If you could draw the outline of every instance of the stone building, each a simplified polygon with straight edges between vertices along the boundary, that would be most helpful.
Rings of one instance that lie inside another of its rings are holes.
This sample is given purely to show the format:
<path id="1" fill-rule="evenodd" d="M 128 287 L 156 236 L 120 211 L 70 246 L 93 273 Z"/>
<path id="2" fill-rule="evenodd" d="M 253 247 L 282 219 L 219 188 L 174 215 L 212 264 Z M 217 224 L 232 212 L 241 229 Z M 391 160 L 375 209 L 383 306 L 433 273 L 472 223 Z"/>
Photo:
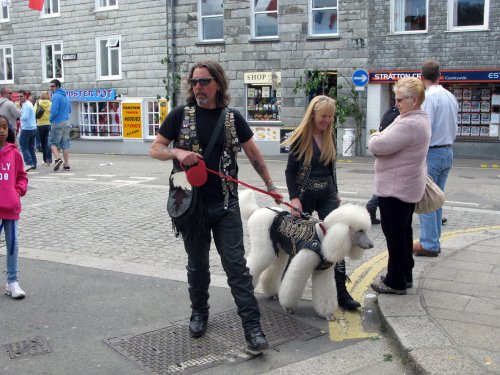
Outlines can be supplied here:
<path id="1" fill-rule="evenodd" d="M 367 134 L 377 127 L 382 114 L 389 105 L 394 77 L 418 74 L 421 63 L 428 58 L 438 59 L 450 80 L 448 88 L 461 97 L 460 136 L 456 146 L 456 156 L 498 155 L 499 45 L 499 4 L 489 0 L 371 0 L 364 2 L 349 0 L 155 0 L 144 2 L 129 0 L 45 0 L 43 12 L 30 10 L 26 1 L 0 1 L 0 86 L 9 85 L 15 90 L 26 89 L 37 93 L 47 89 L 49 80 L 57 77 L 69 91 L 73 107 L 72 122 L 79 130 L 80 138 L 73 142 L 74 151 L 93 152 L 146 153 L 158 127 L 170 104 L 183 104 L 186 91 L 184 84 L 190 65 L 198 60 L 215 59 L 223 65 L 230 79 L 231 105 L 241 112 L 254 130 L 256 142 L 266 155 L 280 154 L 279 141 L 300 122 L 310 96 L 322 92 L 336 94 L 361 111 L 357 122 L 353 116 L 337 121 L 338 150 L 343 151 L 344 128 L 353 128 L 359 143 L 355 154 L 366 155 Z M 369 71 L 365 87 L 354 90 L 353 72 Z M 310 83 L 319 77 L 325 79 L 315 86 Z"/>
<path id="2" fill-rule="evenodd" d="M 441 83 L 456 95 L 460 106 L 459 123 L 459 132 L 453 148 L 455 156 L 499 159 L 500 149 L 498 128 L 500 123 L 500 2 L 490 0 L 438 0 L 388 1 L 368 0 L 367 5 L 368 17 L 368 64 L 370 76 L 367 92 L 367 131 L 378 128 L 379 118 L 391 104 L 393 83 L 399 76 L 410 75 L 419 75 L 422 62 L 428 59 L 439 60 L 442 72 Z"/>

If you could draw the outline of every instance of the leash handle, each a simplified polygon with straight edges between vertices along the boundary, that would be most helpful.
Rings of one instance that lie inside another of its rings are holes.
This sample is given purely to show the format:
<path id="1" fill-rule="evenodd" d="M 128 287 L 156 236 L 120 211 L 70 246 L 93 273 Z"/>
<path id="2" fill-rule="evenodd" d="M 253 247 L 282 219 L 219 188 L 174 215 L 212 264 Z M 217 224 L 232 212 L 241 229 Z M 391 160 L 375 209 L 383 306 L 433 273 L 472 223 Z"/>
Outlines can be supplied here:
<path id="1" fill-rule="evenodd" d="M 258 192 L 262 193 L 271 197 L 292 209 L 299 212 L 304 218 L 309 219 L 310 215 L 304 212 L 291 204 L 291 203 L 283 201 L 281 195 L 278 193 L 269 192 L 249 184 L 231 177 L 223 174 L 219 172 L 206 168 L 207 171 L 213 174 L 217 175 L 222 178 L 224 178 L 242 185 Z"/>

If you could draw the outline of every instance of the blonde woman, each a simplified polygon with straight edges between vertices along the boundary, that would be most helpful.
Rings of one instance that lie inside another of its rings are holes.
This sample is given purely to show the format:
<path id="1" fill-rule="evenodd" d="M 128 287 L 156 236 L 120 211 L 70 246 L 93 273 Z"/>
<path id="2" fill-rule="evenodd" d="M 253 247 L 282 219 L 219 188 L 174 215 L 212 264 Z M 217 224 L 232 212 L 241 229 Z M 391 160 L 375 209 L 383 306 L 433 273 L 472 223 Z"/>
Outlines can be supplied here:
<path id="1" fill-rule="evenodd" d="M 50 166 L 52 162 L 52 154 L 48 140 L 50 132 L 50 121 L 49 119 L 51 107 L 51 99 L 50 94 L 46 91 L 42 91 L 40 98 L 36 103 L 34 109 L 36 115 L 39 106 L 43 108 L 44 110 L 43 116 L 36 120 L 37 124 L 37 130 L 40 141 L 42 152 L 43 157 L 44 165 Z"/>
<path id="2" fill-rule="evenodd" d="M 368 145 L 369 150 L 376 156 L 375 165 L 375 193 L 379 198 L 379 204 L 382 229 L 386 239 L 389 256 L 388 261 L 387 274 L 381 278 L 382 280 L 371 285 L 374 290 L 380 293 L 406 295 L 406 289 L 413 286 L 412 270 L 414 266 L 414 262 L 412 254 L 413 246 L 412 217 L 416 203 L 421 199 L 424 193 L 427 172 L 426 157 L 430 142 L 431 128 L 428 114 L 420 108 L 425 98 L 425 86 L 419 78 L 408 77 L 399 80 L 394 87 L 395 99 L 400 115 L 384 131 L 375 133 L 371 135 Z"/>
<path id="3" fill-rule="evenodd" d="M 328 214 L 339 206 L 340 200 L 338 196 L 335 161 L 336 157 L 336 150 L 333 129 L 333 124 L 336 107 L 335 100 L 327 96 L 322 95 L 312 98 L 302 121 L 298 127 L 282 145 L 291 148 L 285 173 L 288 191 L 292 205 L 305 213 L 311 214 L 316 211 L 320 220 L 324 219 Z M 335 276 L 339 306 L 345 309 L 354 310 L 361 305 L 350 296 L 345 286 L 346 278 L 345 260 L 335 265 Z M 297 210 L 292 210 L 292 215 L 299 217 L 301 213 Z"/>

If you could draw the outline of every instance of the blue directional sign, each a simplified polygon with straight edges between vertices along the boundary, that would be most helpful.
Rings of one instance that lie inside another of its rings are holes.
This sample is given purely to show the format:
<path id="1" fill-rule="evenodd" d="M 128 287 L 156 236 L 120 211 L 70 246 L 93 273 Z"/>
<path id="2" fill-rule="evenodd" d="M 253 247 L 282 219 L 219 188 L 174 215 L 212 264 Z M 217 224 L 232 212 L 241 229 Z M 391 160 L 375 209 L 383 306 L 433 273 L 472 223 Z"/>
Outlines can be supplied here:
<path id="1" fill-rule="evenodd" d="M 363 87 L 367 85 L 369 81 L 369 76 L 368 72 L 362 69 L 359 69 L 354 72 L 352 76 L 352 81 L 355 86 L 359 87 Z"/>

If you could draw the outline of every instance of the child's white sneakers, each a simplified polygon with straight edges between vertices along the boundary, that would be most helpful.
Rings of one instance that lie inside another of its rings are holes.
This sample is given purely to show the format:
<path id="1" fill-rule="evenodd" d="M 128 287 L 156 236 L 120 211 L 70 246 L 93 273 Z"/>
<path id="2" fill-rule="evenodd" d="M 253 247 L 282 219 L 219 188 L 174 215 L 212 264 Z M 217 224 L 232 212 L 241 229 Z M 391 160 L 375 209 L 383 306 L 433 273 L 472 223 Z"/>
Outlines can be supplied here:
<path id="1" fill-rule="evenodd" d="M 16 281 L 17 282 L 8 283 L 6 286 L 6 295 L 10 296 L 14 299 L 20 299 L 24 298 L 26 294 L 25 293 L 20 287 L 18 282 Z"/>

